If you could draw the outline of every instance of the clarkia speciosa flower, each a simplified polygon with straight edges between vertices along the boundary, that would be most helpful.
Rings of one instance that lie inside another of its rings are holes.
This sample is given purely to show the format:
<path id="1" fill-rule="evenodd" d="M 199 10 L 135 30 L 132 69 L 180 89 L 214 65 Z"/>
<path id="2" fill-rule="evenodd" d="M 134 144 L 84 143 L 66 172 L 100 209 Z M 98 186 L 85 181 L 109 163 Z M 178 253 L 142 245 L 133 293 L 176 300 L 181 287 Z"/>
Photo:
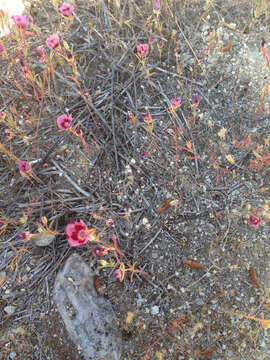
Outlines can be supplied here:
<path id="1" fill-rule="evenodd" d="M 138 45 L 137 48 L 138 53 L 141 58 L 143 58 L 147 56 L 149 52 L 149 45 L 147 44 L 142 44 L 142 43 Z"/>
<path id="2" fill-rule="evenodd" d="M 56 48 L 60 45 L 60 42 L 58 34 L 54 35 L 49 35 L 47 39 L 46 40 L 46 45 L 51 48 L 55 49 Z"/>
<path id="3" fill-rule="evenodd" d="M 57 124 L 59 129 L 62 130 L 66 130 L 71 127 L 72 117 L 72 115 L 63 114 L 61 115 L 57 118 Z"/>
<path id="4" fill-rule="evenodd" d="M 62 5 L 59 9 L 59 10 L 63 16 L 67 17 L 71 15 L 72 15 L 73 11 L 74 11 L 74 7 L 73 5 L 69 5 L 65 2 L 64 1 Z"/>
<path id="5" fill-rule="evenodd" d="M 31 166 L 29 162 L 23 160 L 19 162 L 19 170 L 22 176 L 23 175 L 24 175 L 30 172 L 31 170 Z"/>
<path id="6" fill-rule="evenodd" d="M 94 240 L 94 236 L 93 234 L 95 231 L 95 229 L 88 230 L 87 226 L 84 222 L 84 221 L 80 219 L 80 222 L 72 221 L 67 225 L 66 230 L 66 236 L 68 241 L 70 245 L 74 247 L 77 246 L 83 246 L 89 241 Z"/>
<path id="7" fill-rule="evenodd" d="M 255 215 L 250 215 L 249 219 L 248 217 L 248 222 L 250 226 L 255 227 L 257 227 L 262 224 L 262 217 L 258 215 L 257 215 L 253 214 Z"/>
<path id="8" fill-rule="evenodd" d="M 12 21 L 13 20 L 17 27 L 19 27 L 25 29 L 29 24 L 29 16 L 27 15 L 15 15 L 11 16 Z"/>

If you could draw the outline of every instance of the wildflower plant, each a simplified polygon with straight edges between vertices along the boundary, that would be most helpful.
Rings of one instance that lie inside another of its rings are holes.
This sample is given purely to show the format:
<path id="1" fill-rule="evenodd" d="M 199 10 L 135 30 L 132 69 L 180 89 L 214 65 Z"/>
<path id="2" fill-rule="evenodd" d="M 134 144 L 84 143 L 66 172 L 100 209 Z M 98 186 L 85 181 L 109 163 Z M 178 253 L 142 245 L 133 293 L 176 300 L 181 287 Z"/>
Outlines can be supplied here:
<path id="1" fill-rule="evenodd" d="M 69 131 L 74 135 L 79 138 L 86 152 L 88 151 L 87 149 L 87 145 L 83 137 L 83 134 L 80 128 L 79 124 L 78 124 L 74 127 L 72 127 L 72 115 L 65 114 L 61 114 L 63 115 L 58 116 L 57 121 L 57 125 L 60 131 Z"/>
<path id="2" fill-rule="evenodd" d="M 179 158 L 178 145 L 178 135 L 177 126 L 175 118 L 175 112 L 177 108 L 181 105 L 182 100 L 180 96 L 176 97 L 178 98 L 171 98 L 171 106 L 167 109 L 168 113 L 170 113 L 172 117 L 174 125 L 173 134 L 174 134 L 175 148 L 176 153 L 175 158 L 175 162 L 176 174 L 178 171 L 178 162 Z"/>
<path id="3" fill-rule="evenodd" d="M 92 248 L 92 255 L 97 259 L 101 257 L 108 256 L 111 251 L 116 261 L 116 262 L 111 259 L 108 261 L 103 259 L 99 261 L 100 265 L 99 268 L 101 269 L 115 267 L 116 265 L 117 269 L 114 273 L 114 277 L 121 282 L 124 280 L 126 272 L 131 272 L 130 279 L 132 283 L 135 274 L 147 274 L 143 271 L 135 268 L 135 263 L 132 265 L 129 263 L 125 255 L 118 247 L 116 241 L 116 237 L 117 236 L 113 235 L 113 246 L 109 245 L 105 242 L 100 239 L 102 232 L 95 234 L 97 229 L 93 228 L 89 229 L 85 223 L 81 218 L 79 222 L 75 221 L 71 221 L 66 227 L 66 237 L 69 244 L 73 247 L 80 247 L 85 246 L 88 242 L 93 243 L 99 243 Z"/>
<path id="4" fill-rule="evenodd" d="M 224 281 L 225 290 L 238 277 L 226 278 L 228 271 L 248 260 L 253 267 L 260 266 L 266 258 L 253 261 L 253 253 L 237 252 L 244 237 L 265 257 L 262 245 L 270 217 L 268 174 L 270 162 L 268 125 L 270 110 L 269 59 L 266 40 L 262 39 L 255 61 L 261 61 L 256 70 L 263 80 L 254 73 L 254 82 L 260 86 L 261 97 L 257 105 L 251 95 L 252 83 L 242 90 L 242 80 L 247 78 L 243 64 L 237 69 L 238 58 L 234 43 L 243 29 L 230 31 L 232 24 L 225 22 L 218 31 L 213 28 L 209 9 L 200 12 L 201 2 L 191 1 L 188 15 L 196 10 L 197 21 L 193 29 L 189 24 L 191 16 L 183 17 L 188 2 L 155 0 L 151 2 L 123 2 L 88 2 L 51 0 L 38 3 L 38 14 L 33 6 L 29 15 L 13 14 L 10 23 L 6 15 L 0 10 L 0 26 L 9 27 L 10 34 L 0 38 L 1 82 L 0 112 L 1 198 L 0 221 L 1 249 L 15 256 L 6 260 L 10 271 L 16 271 L 19 280 L 25 264 L 29 265 L 29 283 L 39 283 L 34 277 L 47 278 L 52 271 L 37 272 L 34 268 L 47 259 L 61 259 L 63 246 L 87 254 L 97 268 L 117 280 L 115 287 L 126 294 L 119 301 L 120 307 L 136 293 L 137 279 L 146 274 L 139 264 L 152 276 L 139 286 L 143 296 L 149 300 L 153 287 L 161 290 L 176 310 L 185 302 L 199 296 L 197 283 L 204 287 L 207 299 L 222 298 L 227 307 L 238 305 L 232 289 L 220 296 L 212 285 L 216 279 Z M 178 357 L 181 348 L 188 359 L 203 355 L 196 346 L 205 340 L 202 332 L 196 339 L 196 334 L 202 327 L 192 323 L 193 318 L 181 334 L 191 325 L 192 338 L 184 341 L 171 357 Z M 54 240 L 54 246 L 45 248 L 40 259 L 32 250 L 37 240 L 46 236 Z M 148 357 L 166 358 L 165 348 L 161 351 L 149 351 Z M 219 76 L 220 66 L 233 70 L 230 76 Z M 185 270 L 177 258 L 179 254 L 190 263 Z M 145 316 L 152 320 L 156 310 L 154 305 Z M 226 38 L 232 38 L 232 48 L 221 45 Z M 252 281 L 248 290 L 244 279 L 240 292 L 252 291 Z M 181 231 L 190 233 L 187 247 Z M 210 315 L 202 320 L 215 322 L 217 317 Z M 207 271 L 207 276 L 198 277 L 196 271 Z M 246 203 L 259 204 L 242 210 Z M 259 230 L 263 236 L 258 241 L 254 241 Z M 160 306 L 159 321 L 165 316 Z M 128 289 L 127 279 L 135 283 Z M 167 335 L 165 324 L 160 334 Z M 234 75 L 239 69 L 239 77 L 235 82 Z M 174 251 L 181 241 L 181 251 Z M 177 273 L 183 274 L 180 285 Z M 222 94 L 223 86 L 228 86 L 226 93 Z M 142 326 L 142 334 L 150 333 Z M 209 339 L 218 344 L 210 333 Z M 38 228 L 30 231 L 32 223 Z M 153 347 L 161 347 L 159 340 Z M 44 21 L 47 12 L 51 17 Z M 165 343 L 174 337 L 173 332 Z M 263 274 L 259 268 L 258 279 Z M 65 231 L 59 232 L 64 223 Z M 179 287 L 182 295 L 178 298 Z M 87 220 L 89 213 L 93 219 Z M 12 231 L 17 235 L 9 236 Z"/>
<path id="5" fill-rule="evenodd" d="M 197 117 L 197 108 L 199 104 L 200 100 L 200 98 L 199 93 L 198 95 L 197 93 L 193 95 L 193 127 L 196 123 Z"/>
<path id="6" fill-rule="evenodd" d="M 54 220 L 52 220 L 48 225 L 48 221 L 46 217 L 47 216 L 42 216 L 40 222 L 38 224 L 38 233 L 43 234 L 57 235 L 61 234 L 57 231 L 53 231 L 52 228 L 54 224 Z"/>
<path id="7" fill-rule="evenodd" d="M 145 71 L 147 79 L 151 78 L 150 77 L 150 72 L 146 65 L 146 61 L 149 54 L 149 49 L 150 51 L 149 44 L 141 43 L 137 46 L 137 51 L 138 57 L 144 71 Z"/>

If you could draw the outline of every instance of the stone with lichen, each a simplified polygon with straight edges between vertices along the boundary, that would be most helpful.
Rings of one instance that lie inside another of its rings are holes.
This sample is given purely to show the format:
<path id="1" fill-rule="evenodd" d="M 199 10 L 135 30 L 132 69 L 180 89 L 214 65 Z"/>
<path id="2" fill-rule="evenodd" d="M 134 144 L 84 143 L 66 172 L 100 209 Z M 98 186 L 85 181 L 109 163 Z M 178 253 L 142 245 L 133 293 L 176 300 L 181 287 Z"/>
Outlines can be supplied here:
<path id="1" fill-rule="evenodd" d="M 89 268 L 79 255 L 74 254 L 69 257 L 64 266 L 63 270 L 59 272 L 55 280 L 54 293 L 54 300 L 57 305 L 60 314 L 64 322 L 70 338 L 78 348 L 86 360 L 119 360 L 121 356 L 121 335 L 116 325 L 114 313 L 110 302 L 103 297 L 97 294 L 94 285 L 94 276 Z"/>

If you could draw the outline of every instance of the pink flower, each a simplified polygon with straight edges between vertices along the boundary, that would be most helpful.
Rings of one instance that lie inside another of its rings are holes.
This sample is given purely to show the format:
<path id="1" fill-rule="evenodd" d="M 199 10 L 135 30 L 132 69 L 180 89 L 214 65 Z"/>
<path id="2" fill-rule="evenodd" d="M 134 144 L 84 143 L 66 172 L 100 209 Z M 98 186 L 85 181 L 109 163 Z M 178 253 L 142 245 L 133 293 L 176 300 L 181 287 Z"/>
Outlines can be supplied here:
<path id="1" fill-rule="evenodd" d="M 4 51 L 4 47 L 2 43 L 0 43 L 0 54 Z"/>
<path id="2" fill-rule="evenodd" d="M 140 57 L 143 58 L 147 56 L 149 52 L 149 45 L 147 44 L 140 44 L 137 46 L 137 50 Z"/>
<path id="3" fill-rule="evenodd" d="M 178 98 L 173 98 L 171 99 L 171 103 L 174 109 L 180 106 L 181 102 L 181 97 L 176 97 Z"/>
<path id="4" fill-rule="evenodd" d="M 3 134 L 7 139 L 8 141 L 12 139 L 13 135 L 13 132 L 9 129 L 5 129 Z M 1 119 L 1 115 L 0 117 Z"/>
<path id="5" fill-rule="evenodd" d="M 59 129 L 62 130 L 66 130 L 71 127 L 72 115 L 63 114 L 61 115 L 57 118 L 57 124 Z"/>
<path id="6" fill-rule="evenodd" d="M 98 258 L 97 257 L 105 256 L 107 253 L 109 249 L 109 248 L 104 247 L 102 246 L 98 246 L 98 245 L 94 247 L 92 251 L 92 255 L 93 253 L 94 257 Z"/>
<path id="7" fill-rule="evenodd" d="M 72 54 L 69 50 L 66 50 L 66 54 L 68 59 L 72 59 L 73 55 Z"/>
<path id="8" fill-rule="evenodd" d="M 25 161 L 23 161 L 23 160 L 19 162 L 19 170 L 21 174 L 22 175 L 23 175 L 31 171 L 31 166 L 29 162 Z"/>
<path id="9" fill-rule="evenodd" d="M 46 41 L 46 45 L 51 48 L 57 48 L 60 44 L 60 42 L 58 34 L 54 35 L 49 35 Z"/>
<path id="10" fill-rule="evenodd" d="M 163 45 L 164 47 L 164 42 L 165 41 L 161 40 L 157 43 L 158 49 L 162 49 Z"/>
<path id="11" fill-rule="evenodd" d="M 145 115 L 144 120 L 146 122 L 151 122 L 152 120 L 152 119 L 151 115 L 149 111 L 147 111 Z"/>
<path id="12" fill-rule="evenodd" d="M 11 16 L 11 18 L 17 26 L 18 27 L 23 28 L 25 29 L 29 24 L 29 16 L 27 15 L 15 15 Z"/>
<path id="13" fill-rule="evenodd" d="M 91 236 L 88 232 L 88 230 L 87 225 L 82 221 L 84 220 L 80 220 L 80 222 L 72 221 L 67 225 L 66 230 L 66 236 L 68 241 L 71 246 L 82 246 L 86 244 L 90 239 L 91 241 Z"/>
<path id="14" fill-rule="evenodd" d="M 261 46 L 262 50 L 262 53 L 263 57 L 267 60 L 266 46 L 266 42 L 264 38 L 262 38 Z"/>
<path id="15" fill-rule="evenodd" d="M 59 10 L 63 16 L 70 16 L 74 10 L 74 6 L 69 6 L 65 1 L 60 8 Z"/>
<path id="16" fill-rule="evenodd" d="M 122 282 L 124 277 L 124 271 L 120 268 L 118 269 L 114 272 L 114 276 L 117 280 L 118 278 L 120 282 Z"/>
<path id="17" fill-rule="evenodd" d="M 195 107 L 197 107 L 199 103 L 200 99 L 200 98 L 199 94 L 194 94 L 193 99 L 193 103 Z"/>
<path id="18" fill-rule="evenodd" d="M 154 10 L 156 11 L 154 12 L 159 12 L 160 10 L 160 0 L 156 0 L 155 6 Z"/>
<path id="19" fill-rule="evenodd" d="M 250 215 L 250 217 L 248 219 L 248 223 L 253 227 L 257 227 L 262 224 L 262 217 L 258 215 L 254 214 L 255 215 Z"/>
<path id="20" fill-rule="evenodd" d="M 149 40 L 150 45 L 152 45 L 154 43 L 155 39 L 153 35 L 150 35 Z"/>
<path id="21" fill-rule="evenodd" d="M 16 240 L 26 240 L 30 239 L 30 235 L 29 237 L 30 234 L 27 232 L 23 232 L 20 234 L 18 234 L 15 236 Z"/>

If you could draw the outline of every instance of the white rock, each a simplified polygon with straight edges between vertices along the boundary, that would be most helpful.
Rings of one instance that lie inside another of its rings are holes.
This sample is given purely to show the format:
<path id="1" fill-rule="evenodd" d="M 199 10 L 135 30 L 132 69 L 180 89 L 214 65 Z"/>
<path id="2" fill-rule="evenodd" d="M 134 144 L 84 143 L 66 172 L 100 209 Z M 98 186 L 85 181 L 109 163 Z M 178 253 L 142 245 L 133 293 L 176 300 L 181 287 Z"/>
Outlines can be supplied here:
<path id="1" fill-rule="evenodd" d="M 5 307 L 4 310 L 8 315 L 10 315 L 14 313 L 16 309 L 16 306 L 9 305 Z"/>
<path id="2" fill-rule="evenodd" d="M 153 306 L 151 309 L 151 314 L 153 315 L 157 315 L 159 312 L 159 306 Z"/>
<path id="3" fill-rule="evenodd" d="M 11 21 L 11 16 L 14 15 L 22 15 L 24 11 L 24 5 L 22 0 L 0 0 L 0 9 L 4 11 L 4 12 L 8 14 L 9 19 L 11 26 L 13 23 L 12 19 Z M 6 26 L 3 30 L 0 25 L 0 38 L 9 33 L 8 29 Z"/>

